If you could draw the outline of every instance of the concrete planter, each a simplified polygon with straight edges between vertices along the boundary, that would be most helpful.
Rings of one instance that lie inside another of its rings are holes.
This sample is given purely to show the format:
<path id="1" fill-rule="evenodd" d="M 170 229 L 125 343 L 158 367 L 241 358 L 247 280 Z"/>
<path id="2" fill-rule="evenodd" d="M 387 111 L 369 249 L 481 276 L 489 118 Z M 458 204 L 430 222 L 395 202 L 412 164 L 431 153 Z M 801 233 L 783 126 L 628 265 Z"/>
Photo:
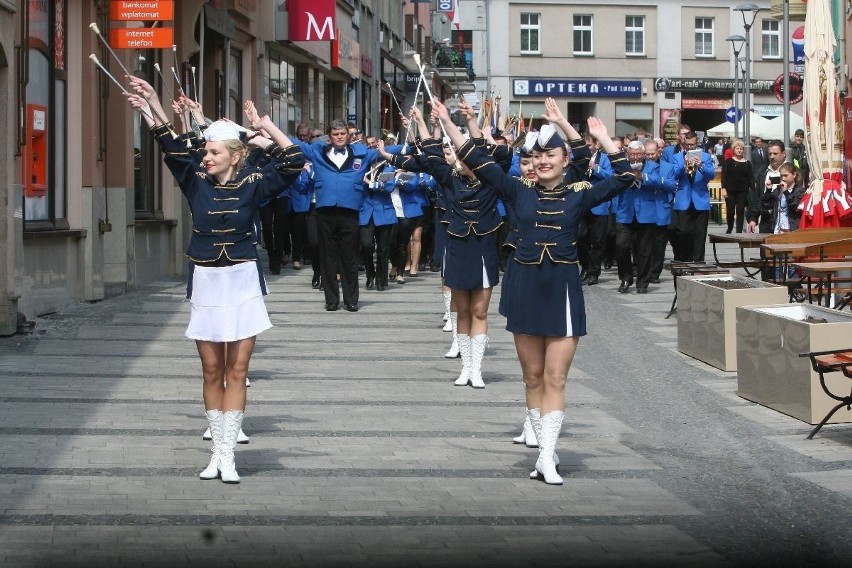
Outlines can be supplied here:
<path id="1" fill-rule="evenodd" d="M 852 348 L 852 314 L 807 304 L 786 304 L 773 306 L 746 306 L 737 309 L 738 396 L 774 409 L 811 424 L 818 423 L 837 402 L 825 395 L 819 381 L 819 375 L 812 370 L 809 359 L 800 357 L 800 353 Z M 850 380 L 838 372 L 825 375 L 827 385 L 832 392 L 839 393 L 849 392 Z M 852 412 L 844 408 L 833 416 L 829 423 L 852 422 Z M 827 323 L 811 323 L 807 318 L 826 319 Z"/>
<path id="2" fill-rule="evenodd" d="M 734 275 L 715 275 L 680 276 L 677 281 L 678 301 L 678 351 L 725 371 L 737 371 L 736 321 L 736 308 L 745 305 L 770 305 L 786 301 L 788 296 L 786 287 Z M 723 281 L 746 287 L 729 289 L 712 283 Z"/>

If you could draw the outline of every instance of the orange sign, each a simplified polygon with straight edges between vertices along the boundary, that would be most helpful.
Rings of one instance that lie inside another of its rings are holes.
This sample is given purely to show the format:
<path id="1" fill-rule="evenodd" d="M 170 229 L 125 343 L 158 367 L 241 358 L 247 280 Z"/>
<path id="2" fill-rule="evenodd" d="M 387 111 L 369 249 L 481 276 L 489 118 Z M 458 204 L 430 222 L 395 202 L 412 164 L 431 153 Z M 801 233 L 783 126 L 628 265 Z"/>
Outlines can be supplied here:
<path id="1" fill-rule="evenodd" d="M 120 49 L 147 49 L 170 48 L 174 45 L 174 32 L 173 28 L 120 28 L 110 30 L 110 44 L 113 48 Z"/>
<path id="2" fill-rule="evenodd" d="M 151 20 L 166 21 L 172 21 L 174 18 L 174 0 L 142 1 L 144 0 L 113 0 L 110 4 L 110 19 L 118 21 L 147 21 Z"/>

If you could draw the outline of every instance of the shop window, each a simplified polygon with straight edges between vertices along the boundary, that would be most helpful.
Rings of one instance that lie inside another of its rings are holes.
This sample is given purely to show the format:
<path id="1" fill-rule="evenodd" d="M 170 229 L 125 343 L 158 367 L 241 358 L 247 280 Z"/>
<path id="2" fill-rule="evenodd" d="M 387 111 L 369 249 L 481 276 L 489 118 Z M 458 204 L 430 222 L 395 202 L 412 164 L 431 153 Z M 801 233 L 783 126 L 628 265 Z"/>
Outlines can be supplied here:
<path id="1" fill-rule="evenodd" d="M 244 102 L 242 94 L 243 90 L 242 83 L 242 51 L 231 48 L 229 51 L 227 72 L 228 76 L 227 87 L 228 91 L 227 95 L 228 103 L 228 118 L 235 122 L 243 124 L 243 104 Z"/>
<path id="2" fill-rule="evenodd" d="M 620 103 L 616 105 L 616 136 L 623 136 L 643 131 L 647 134 L 653 131 L 653 104 L 640 104 Z"/>
<path id="3" fill-rule="evenodd" d="M 296 127 L 301 120 L 302 111 L 297 99 L 297 67 L 283 59 L 281 55 L 273 52 L 269 54 L 270 108 L 270 116 L 277 126 L 286 132 L 295 134 Z"/>
<path id="4" fill-rule="evenodd" d="M 25 42 L 28 80 L 24 93 L 25 105 L 23 138 L 26 144 L 22 149 L 22 189 L 24 196 L 24 210 L 25 230 L 68 229 L 66 217 L 66 148 L 67 130 L 66 107 L 66 61 L 67 13 L 65 0 L 23 2 L 27 25 Z"/>

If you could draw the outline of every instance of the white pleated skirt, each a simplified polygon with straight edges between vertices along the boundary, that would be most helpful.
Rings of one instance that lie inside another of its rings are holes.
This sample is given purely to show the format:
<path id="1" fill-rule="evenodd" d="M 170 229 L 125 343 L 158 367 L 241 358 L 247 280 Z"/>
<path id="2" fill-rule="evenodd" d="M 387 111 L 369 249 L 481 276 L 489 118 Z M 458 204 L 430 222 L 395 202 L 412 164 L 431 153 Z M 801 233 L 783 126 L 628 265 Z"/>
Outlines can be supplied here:
<path id="1" fill-rule="evenodd" d="M 256 262 L 245 262 L 230 266 L 220 267 L 195 266 L 193 272 L 190 323 L 184 335 L 190 339 L 215 342 L 231 342 L 252 337 L 272 327 L 265 305 L 261 288 Z"/>

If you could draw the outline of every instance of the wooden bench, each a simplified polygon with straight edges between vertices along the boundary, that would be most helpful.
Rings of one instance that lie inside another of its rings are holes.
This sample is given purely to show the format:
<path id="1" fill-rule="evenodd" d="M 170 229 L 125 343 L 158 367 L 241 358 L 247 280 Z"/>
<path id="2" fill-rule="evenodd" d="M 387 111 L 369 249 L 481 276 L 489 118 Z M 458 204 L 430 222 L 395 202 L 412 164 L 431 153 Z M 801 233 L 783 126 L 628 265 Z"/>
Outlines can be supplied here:
<path id="1" fill-rule="evenodd" d="M 729 270 L 716 265 L 712 263 L 675 261 L 669 259 L 664 261 L 664 268 L 669 269 L 673 277 L 674 291 L 674 296 L 669 313 L 664 319 L 667 319 L 677 312 L 677 280 L 679 276 L 713 274 L 729 274 Z"/>
<path id="2" fill-rule="evenodd" d="M 782 268 L 782 283 L 786 281 L 787 268 L 791 258 L 800 257 L 805 257 L 804 261 L 813 256 L 815 249 L 819 255 L 819 246 L 844 240 L 852 239 L 852 227 L 838 227 L 836 228 L 812 228 L 767 235 L 761 246 L 761 260 L 767 268 L 771 259 L 772 273 L 768 279 L 775 281 L 775 270 L 780 264 Z M 807 248 L 814 245 L 818 248 Z M 813 260 L 824 260 L 818 257 Z"/>
<path id="3" fill-rule="evenodd" d="M 823 374 L 840 371 L 848 378 L 852 379 L 852 350 L 844 349 L 839 350 L 805 353 L 798 356 L 803 357 L 809 357 L 814 371 L 819 375 L 820 383 L 826 395 L 835 400 L 839 401 L 837 405 L 833 407 L 817 426 L 812 430 L 806 439 L 812 439 L 815 435 L 841 407 L 852 407 L 852 392 L 847 395 L 836 395 L 828 389 L 825 379 Z"/>

